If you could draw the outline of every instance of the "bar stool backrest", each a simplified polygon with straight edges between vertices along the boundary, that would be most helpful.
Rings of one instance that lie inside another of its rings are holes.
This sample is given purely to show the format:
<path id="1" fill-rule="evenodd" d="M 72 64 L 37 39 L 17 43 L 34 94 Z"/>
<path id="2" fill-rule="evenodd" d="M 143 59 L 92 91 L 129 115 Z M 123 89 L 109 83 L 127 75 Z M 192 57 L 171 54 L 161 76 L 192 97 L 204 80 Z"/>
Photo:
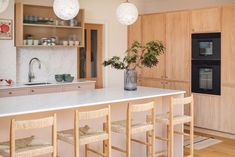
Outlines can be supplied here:
<path id="1" fill-rule="evenodd" d="M 15 157 L 16 142 L 16 131 L 23 130 L 41 129 L 42 128 L 52 127 L 52 140 L 53 152 L 55 152 L 57 151 L 57 125 L 56 114 L 53 115 L 55 116 L 44 118 L 31 120 L 17 121 L 14 119 L 11 120 L 10 137 L 10 151 L 11 157 Z M 55 154 L 57 153 L 53 153 Z"/>

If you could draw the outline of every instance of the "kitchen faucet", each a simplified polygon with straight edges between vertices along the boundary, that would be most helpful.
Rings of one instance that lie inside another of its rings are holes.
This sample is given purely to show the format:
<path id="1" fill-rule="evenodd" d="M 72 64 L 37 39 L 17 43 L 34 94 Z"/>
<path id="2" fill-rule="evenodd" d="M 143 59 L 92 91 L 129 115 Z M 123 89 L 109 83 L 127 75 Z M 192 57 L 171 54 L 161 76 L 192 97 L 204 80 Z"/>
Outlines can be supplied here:
<path id="1" fill-rule="evenodd" d="M 41 61 L 37 58 L 32 58 L 29 63 L 29 67 L 28 78 L 28 82 L 32 82 L 32 79 L 36 78 L 35 77 L 34 73 L 33 72 L 33 65 L 34 61 L 37 61 L 39 65 L 39 67 L 37 68 L 41 69 Z"/>

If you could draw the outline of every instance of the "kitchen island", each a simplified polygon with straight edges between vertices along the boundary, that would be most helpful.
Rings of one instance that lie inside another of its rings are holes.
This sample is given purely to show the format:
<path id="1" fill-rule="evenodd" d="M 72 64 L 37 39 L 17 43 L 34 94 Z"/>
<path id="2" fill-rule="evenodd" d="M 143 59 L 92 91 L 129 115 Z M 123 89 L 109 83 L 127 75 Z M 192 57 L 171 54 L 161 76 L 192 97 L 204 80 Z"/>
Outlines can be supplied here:
<path id="1" fill-rule="evenodd" d="M 110 88 L 76 91 L 60 93 L 55 93 L 35 95 L 22 96 L 16 97 L 12 97 L 0 98 L 0 129 L 3 133 L 0 137 L 0 141 L 7 137 L 7 134 L 9 134 L 9 122 L 12 117 L 19 119 L 36 117 L 53 113 L 57 113 L 58 117 L 58 130 L 67 128 L 72 127 L 73 121 L 73 110 L 79 108 L 99 107 L 100 106 L 110 104 L 112 111 L 112 120 L 126 119 L 125 115 L 126 109 L 126 105 L 131 102 L 132 103 L 140 103 L 150 101 L 156 101 L 156 109 L 158 114 L 162 114 L 167 112 L 169 103 L 170 97 L 183 97 L 185 92 L 184 91 L 161 89 L 156 88 L 138 87 L 138 90 L 134 91 L 125 91 L 121 88 Z M 183 157 L 183 138 L 177 135 L 175 143 L 175 157 Z M 145 150 L 142 146 L 134 145 L 133 148 L 133 156 L 145 156 Z M 165 126 L 157 125 L 157 134 L 165 135 L 166 133 Z M 68 152 L 68 149 L 63 146 L 59 151 L 60 156 L 67 156 L 72 150 Z M 184 111 L 183 107 L 182 105 L 176 106 L 175 113 L 183 115 Z M 124 143 L 123 139 L 112 139 L 114 143 L 120 144 Z M 163 143 L 157 142 L 157 149 L 162 149 L 166 145 Z M 182 131 L 184 126 L 175 127 L 177 130 Z M 120 157 L 123 155 L 113 152 L 115 157 Z M 39 137 L 44 135 L 42 133 Z"/>

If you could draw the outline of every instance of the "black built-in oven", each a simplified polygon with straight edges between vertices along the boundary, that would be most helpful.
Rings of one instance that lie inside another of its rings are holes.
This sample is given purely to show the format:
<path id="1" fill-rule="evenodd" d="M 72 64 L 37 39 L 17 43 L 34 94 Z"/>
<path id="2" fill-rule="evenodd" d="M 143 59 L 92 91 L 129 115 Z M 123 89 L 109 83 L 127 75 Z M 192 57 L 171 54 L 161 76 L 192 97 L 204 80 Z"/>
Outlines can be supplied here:
<path id="1" fill-rule="evenodd" d="M 192 92 L 199 93 L 211 94 L 216 95 L 220 95 L 221 93 L 221 34 L 219 33 L 208 33 L 204 34 L 193 34 L 192 37 L 192 81 L 191 79 L 192 87 Z"/>
<path id="2" fill-rule="evenodd" d="M 192 55 L 192 59 L 195 60 L 220 60 L 221 56 L 220 58 L 221 42 L 221 34 L 219 33 L 208 33 L 204 34 L 193 34 L 192 37 L 192 51 L 193 51 Z"/>

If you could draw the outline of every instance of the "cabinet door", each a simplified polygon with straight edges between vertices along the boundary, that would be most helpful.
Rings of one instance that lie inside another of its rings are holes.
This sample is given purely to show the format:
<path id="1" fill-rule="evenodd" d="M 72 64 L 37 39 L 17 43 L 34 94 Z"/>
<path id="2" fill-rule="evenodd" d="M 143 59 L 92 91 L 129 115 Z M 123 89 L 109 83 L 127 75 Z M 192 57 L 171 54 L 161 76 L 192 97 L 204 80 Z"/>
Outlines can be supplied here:
<path id="1" fill-rule="evenodd" d="M 185 97 L 186 96 L 190 96 L 191 92 L 190 91 L 190 83 L 184 82 L 170 81 L 165 81 L 164 83 L 164 87 L 167 89 L 181 90 L 186 91 Z"/>
<path id="2" fill-rule="evenodd" d="M 235 7 L 229 7 L 229 6 L 223 8 L 222 25 L 222 68 L 222 83 L 225 84 L 235 84 L 235 68 L 234 64 L 235 58 L 235 20 L 234 21 L 235 13 Z"/>
<path id="3" fill-rule="evenodd" d="M 142 18 L 143 17 L 139 16 L 137 21 L 133 24 L 129 26 L 128 27 L 128 46 L 129 48 L 134 41 L 142 42 L 141 29 L 141 22 Z"/>
<path id="4" fill-rule="evenodd" d="M 193 33 L 208 32 L 220 32 L 221 30 L 221 8 L 217 7 L 218 8 L 211 8 L 203 9 L 193 10 L 191 13 L 192 31 Z"/>
<path id="5" fill-rule="evenodd" d="M 203 94 L 194 94 L 194 112 L 195 126 L 203 128 L 215 130 L 219 130 L 220 120 L 220 97 L 218 96 L 214 96 Z"/>
<path id="6" fill-rule="evenodd" d="M 164 88 L 164 81 L 159 79 L 139 79 L 138 84 L 138 85 L 148 87 L 163 88 Z"/>
<path id="7" fill-rule="evenodd" d="M 191 52 L 190 48 L 191 48 L 190 22 L 190 13 L 186 11 L 181 11 L 183 12 L 177 12 L 167 13 L 166 16 L 166 77 L 170 80 L 185 81 L 189 81 L 190 79 L 190 69 Z"/>
<path id="8" fill-rule="evenodd" d="M 220 121 L 218 122 L 216 122 L 220 124 L 219 131 L 228 132 L 234 134 L 235 134 L 235 125 L 234 121 L 235 117 L 235 86 L 231 87 L 232 86 L 223 86 L 222 88 L 221 105 L 219 109 L 220 111 Z"/>
<path id="9" fill-rule="evenodd" d="M 62 92 L 62 87 L 60 86 L 50 86 L 46 87 L 35 87 L 29 88 L 29 94 L 31 95 L 40 94 L 53 93 Z"/>
<path id="10" fill-rule="evenodd" d="M 3 97 L 12 97 L 17 96 L 28 95 L 28 91 L 29 92 L 28 88 L 19 89 L 21 88 L 17 89 L 8 89 L 0 90 L 0 98 Z"/>
<path id="11" fill-rule="evenodd" d="M 165 44 L 165 21 L 165 14 L 153 14 L 149 15 L 143 15 L 142 18 L 142 38 L 143 43 L 146 43 L 153 40 L 157 40 L 161 41 Z M 141 75 L 142 77 L 151 78 L 165 78 L 165 54 L 164 54 L 159 57 L 159 65 L 158 63 L 157 67 L 149 68 L 142 68 L 141 71 L 142 71 Z"/>

